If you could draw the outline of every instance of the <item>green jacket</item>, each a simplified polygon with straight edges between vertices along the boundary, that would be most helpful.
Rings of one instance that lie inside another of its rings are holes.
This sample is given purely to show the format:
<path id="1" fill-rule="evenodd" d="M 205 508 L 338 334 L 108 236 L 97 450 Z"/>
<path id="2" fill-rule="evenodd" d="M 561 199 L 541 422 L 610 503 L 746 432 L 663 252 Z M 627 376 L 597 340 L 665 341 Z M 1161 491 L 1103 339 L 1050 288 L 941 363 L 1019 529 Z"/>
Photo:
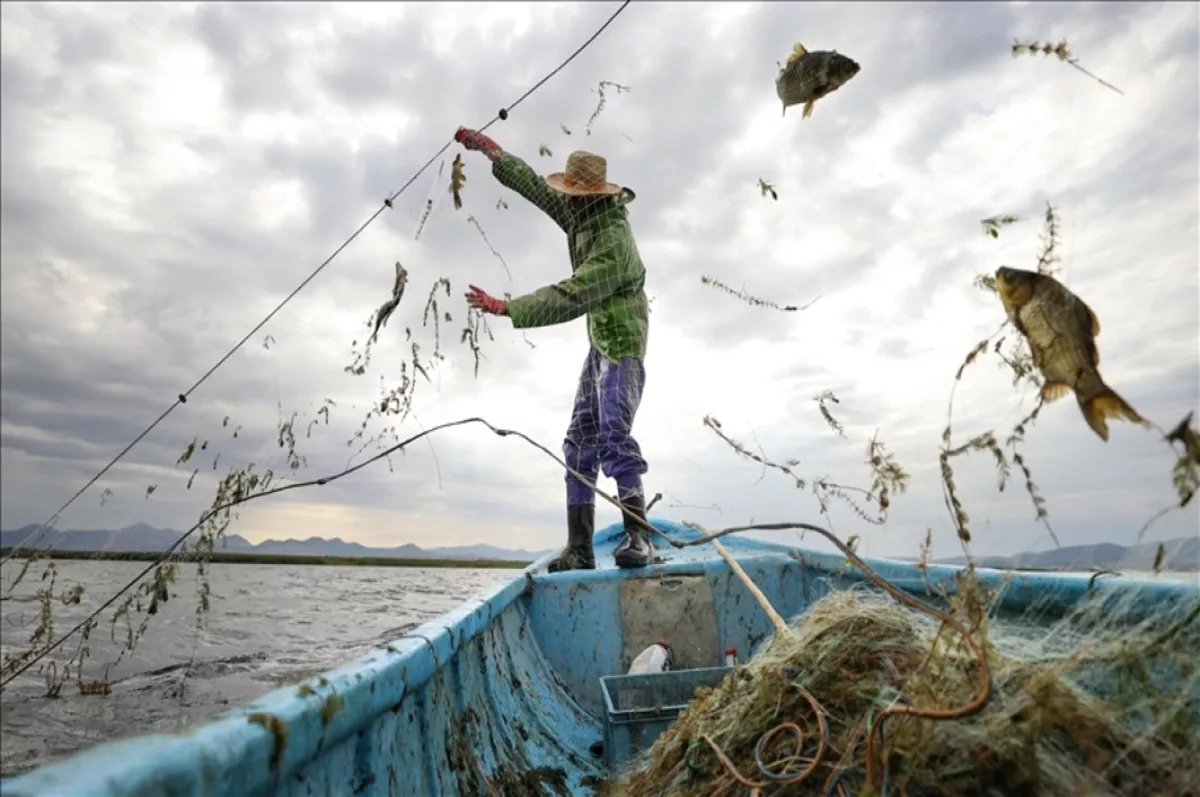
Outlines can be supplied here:
<path id="1" fill-rule="evenodd" d="M 645 273 L 628 221 L 625 206 L 636 197 L 632 190 L 625 187 L 610 208 L 580 221 L 567 213 L 565 197 L 551 189 L 529 165 L 516 156 L 506 153 L 492 165 L 493 175 L 500 183 L 519 194 L 547 214 L 567 234 L 572 276 L 560 282 L 509 300 L 508 309 L 513 327 L 519 329 L 561 324 L 586 314 L 589 342 L 603 355 L 613 361 L 626 357 L 644 359 L 648 334 L 648 301 L 644 291 Z"/>

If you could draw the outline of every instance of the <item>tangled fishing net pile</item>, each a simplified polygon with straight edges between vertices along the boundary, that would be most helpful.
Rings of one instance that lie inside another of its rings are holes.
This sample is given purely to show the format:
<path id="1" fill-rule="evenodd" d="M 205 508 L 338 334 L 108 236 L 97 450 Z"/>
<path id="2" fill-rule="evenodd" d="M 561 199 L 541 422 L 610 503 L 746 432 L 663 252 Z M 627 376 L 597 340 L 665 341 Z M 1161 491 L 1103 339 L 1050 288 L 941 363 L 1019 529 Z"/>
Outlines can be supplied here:
<path id="1" fill-rule="evenodd" d="M 832 592 L 715 687 L 701 691 L 630 773 L 613 785 L 612 793 L 636 795 L 919 795 L 930 797 L 1024 795 L 1200 795 L 1200 699 L 1196 652 L 1200 647 L 1200 626 L 1195 609 L 1159 627 L 1105 633 L 1101 611 L 1032 632 L 1015 621 L 1007 627 L 962 595 L 951 599 L 949 613 L 961 630 L 873 589 Z"/>

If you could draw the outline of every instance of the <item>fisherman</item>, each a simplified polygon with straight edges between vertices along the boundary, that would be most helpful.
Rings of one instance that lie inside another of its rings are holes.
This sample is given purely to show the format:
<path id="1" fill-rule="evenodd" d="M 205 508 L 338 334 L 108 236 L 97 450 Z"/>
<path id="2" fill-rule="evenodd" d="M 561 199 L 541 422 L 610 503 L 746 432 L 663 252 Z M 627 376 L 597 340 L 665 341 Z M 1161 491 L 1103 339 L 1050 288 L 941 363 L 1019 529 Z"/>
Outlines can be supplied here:
<path id="1" fill-rule="evenodd" d="M 568 155 L 565 170 L 541 178 L 525 161 L 504 151 L 493 139 L 473 130 L 459 127 L 454 138 L 468 150 L 483 152 L 492 162 L 493 177 L 547 214 L 567 234 L 572 277 L 509 300 L 493 297 L 472 284 L 466 296 L 469 305 L 487 313 L 509 317 L 515 329 L 522 329 L 566 323 L 586 314 L 590 347 L 583 366 L 564 443 L 568 529 L 568 546 L 547 566 L 550 572 L 595 568 L 593 542 L 595 507 L 594 485 L 600 469 L 617 483 L 617 497 L 623 508 L 624 536 L 614 550 L 615 564 L 622 568 L 644 567 L 653 561 L 654 549 L 647 526 L 642 478 L 649 468 L 631 431 L 645 381 L 644 361 L 648 334 L 648 302 L 644 289 L 645 273 L 624 208 L 636 197 L 631 189 L 608 182 L 606 158 L 579 150 Z"/>

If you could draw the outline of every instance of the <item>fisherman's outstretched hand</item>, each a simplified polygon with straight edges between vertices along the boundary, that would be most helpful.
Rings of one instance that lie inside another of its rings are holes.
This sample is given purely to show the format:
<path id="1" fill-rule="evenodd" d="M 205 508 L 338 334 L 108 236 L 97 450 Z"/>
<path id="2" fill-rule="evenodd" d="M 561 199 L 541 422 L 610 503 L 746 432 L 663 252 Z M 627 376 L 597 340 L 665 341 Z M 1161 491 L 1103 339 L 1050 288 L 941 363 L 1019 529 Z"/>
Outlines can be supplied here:
<path id="1" fill-rule="evenodd" d="M 508 315 L 508 304 L 506 300 L 493 297 L 474 285 L 469 285 L 470 291 L 465 294 L 468 305 L 487 313 L 504 316 Z"/>
<path id="2" fill-rule="evenodd" d="M 459 127 L 454 136 L 455 140 L 469 150 L 481 151 L 492 161 L 497 161 L 503 152 L 499 144 L 489 137 L 479 132 L 463 127 Z"/>

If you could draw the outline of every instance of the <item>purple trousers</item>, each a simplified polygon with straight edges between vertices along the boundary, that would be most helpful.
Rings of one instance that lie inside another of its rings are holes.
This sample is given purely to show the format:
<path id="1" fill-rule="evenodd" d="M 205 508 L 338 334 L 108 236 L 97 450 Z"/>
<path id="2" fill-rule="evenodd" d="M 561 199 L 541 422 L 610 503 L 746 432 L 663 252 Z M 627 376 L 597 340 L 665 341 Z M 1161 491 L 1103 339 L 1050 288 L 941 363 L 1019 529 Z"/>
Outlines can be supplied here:
<path id="1" fill-rule="evenodd" d="M 580 375 L 571 418 L 563 445 L 564 459 L 567 465 L 580 473 L 594 484 L 601 468 L 606 476 L 617 481 L 617 500 L 644 494 L 641 476 L 649 469 L 638 444 L 631 434 L 631 429 L 642 395 L 645 379 L 643 361 L 635 358 L 624 358 L 615 363 L 601 355 L 595 348 L 590 348 Z M 567 501 L 570 506 L 594 504 L 594 490 L 568 471 L 566 475 Z"/>

